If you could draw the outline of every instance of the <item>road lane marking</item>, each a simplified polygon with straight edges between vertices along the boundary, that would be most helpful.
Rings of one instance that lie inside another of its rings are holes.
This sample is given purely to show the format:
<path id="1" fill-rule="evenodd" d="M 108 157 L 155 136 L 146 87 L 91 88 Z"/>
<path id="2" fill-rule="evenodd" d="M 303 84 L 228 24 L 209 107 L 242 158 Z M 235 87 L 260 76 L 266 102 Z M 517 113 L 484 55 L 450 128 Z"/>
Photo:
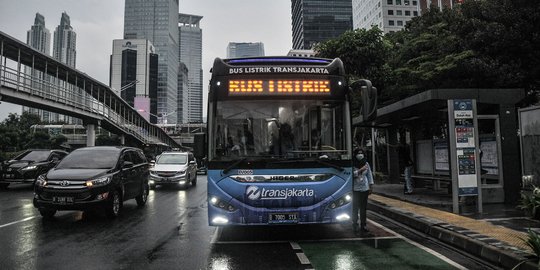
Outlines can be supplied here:
<path id="1" fill-rule="evenodd" d="M 31 220 L 36 218 L 38 216 L 33 216 L 20 220 L 16 221 L 1 225 L 0 224 L 0 228 L 2 228 L 16 224 L 27 221 Z"/>
<path id="2" fill-rule="evenodd" d="M 302 265 L 307 265 L 311 264 L 309 260 L 305 254 L 303 253 L 296 253 L 296 257 L 297 256 L 299 260 Z"/>
<path id="3" fill-rule="evenodd" d="M 213 244 L 218 243 L 218 240 L 221 236 L 221 230 L 222 232 L 221 228 L 223 227 L 217 227 L 214 232 L 214 234 L 212 238 L 210 243 Z"/>
<path id="4" fill-rule="evenodd" d="M 297 242 L 290 242 L 290 244 L 293 250 L 301 250 L 301 248 Z"/>
<path id="5" fill-rule="evenodd" d="M 283 240 L 277 240 L 273 241 L 217 241 L 214 243 L 212 244 L 274 244 L 289 243 L 289 241 Z"/>
<path id="6" fill-rule="evenodd" d="M 370 220 L 374 225 L 384 230 L 397 236 L 408 243 L 417 247 L 444 261 L 445 262 L 461 270 L 465 270 L 468 268 L 466 268 L 435 251 L 416 242 L 412 240 L 407 238 L 400 234 L 372 220 Z"/>

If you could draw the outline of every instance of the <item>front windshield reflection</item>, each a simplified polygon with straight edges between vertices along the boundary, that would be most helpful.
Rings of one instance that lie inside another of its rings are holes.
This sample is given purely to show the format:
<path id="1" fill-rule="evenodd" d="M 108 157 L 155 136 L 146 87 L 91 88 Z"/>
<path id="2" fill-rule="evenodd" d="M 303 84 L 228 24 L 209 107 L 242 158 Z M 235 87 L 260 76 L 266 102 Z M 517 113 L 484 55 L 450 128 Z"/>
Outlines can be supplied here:
<path id="1" fill-rule="evenodd" d="M 347 153 L 345 139 L 343 102 L 313 100 L 257 101 L 226 101 L 217 103 L 216 120 L 214 124 L 215 136 L 213 142 L 214 160 L 234 160 L 241 157 L 258 158 L 274 158 L 287 159 L 318 158 L 322 156 L 332 159 L 342 159 Z"/>

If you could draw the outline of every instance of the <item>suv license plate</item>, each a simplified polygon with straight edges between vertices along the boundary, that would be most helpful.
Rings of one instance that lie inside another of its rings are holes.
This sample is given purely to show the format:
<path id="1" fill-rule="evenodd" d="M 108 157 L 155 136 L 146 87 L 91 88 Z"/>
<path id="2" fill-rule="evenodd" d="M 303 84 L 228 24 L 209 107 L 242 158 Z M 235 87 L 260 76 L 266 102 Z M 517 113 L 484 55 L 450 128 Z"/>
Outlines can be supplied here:
<path id="1" fill-rule="evenodd" d="M 269 216 L 269 223 L 278 224 L 298 223 L 298 213 L 294 212 L 295 213 L 270 213 Z"/>
<path id="2" fill-rule="evenodd" d="M 53 203 L 64 204 L 72 204 L 74 202 L 74 198 L 72 197 L 53 197 Z"/>

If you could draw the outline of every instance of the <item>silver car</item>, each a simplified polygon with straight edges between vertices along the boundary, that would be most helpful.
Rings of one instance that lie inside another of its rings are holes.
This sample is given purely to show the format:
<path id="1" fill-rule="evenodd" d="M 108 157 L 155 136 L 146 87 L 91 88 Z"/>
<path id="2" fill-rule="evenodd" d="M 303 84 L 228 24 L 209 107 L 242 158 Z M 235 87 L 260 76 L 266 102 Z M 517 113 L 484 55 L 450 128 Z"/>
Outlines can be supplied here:
<path id="1" fill-rule="evenodd" d="M 190 184 L 194 186 L 197 180 L 197 165 L 194 157 L 191 152 L 165 152 L 156 157 L 154 166 L 150 169 L 149 184 L 151 189 L 158 185 L 169 185 L 173 186 L 186 187 Z"/>

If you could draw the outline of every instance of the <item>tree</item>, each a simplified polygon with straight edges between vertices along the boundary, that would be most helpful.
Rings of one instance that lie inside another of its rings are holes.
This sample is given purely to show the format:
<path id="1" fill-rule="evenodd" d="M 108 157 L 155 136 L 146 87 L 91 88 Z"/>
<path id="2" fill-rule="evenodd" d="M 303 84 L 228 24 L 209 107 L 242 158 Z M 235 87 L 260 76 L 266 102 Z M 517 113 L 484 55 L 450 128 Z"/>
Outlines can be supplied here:
<path id="1" fill-rule="evenodd" d="M 31 138 L 29 142 L 23 146 L 25 147 L 23 148 L 30 149 L 44 149 L 42 148 L 49 149 L 50 147 L 50 137 L 48 133 L 42 132 L 35 132 L 29 137 Z"/>
<path id="2" fill-rule="evenodd" d="M 121 144 L 121 142 L 119 136 L 115 135 L 109 136 L 110 135 L 101 134 L 96 138 L 95 145 L 98 146 L 120 146 Z"/>
<path id="3" fill-rule="evenodd" d="M 51 137 L 50 140 L 50 144 L 52 149 L 56 149 L 65 148 L 68 140 L 68 138 L 63 135 L 56 135 L 58 136 Z"/>
<path id="4" fill-rule="evenodd" d="M 316 45 L 314 49 L 318 57 L 331 58 L 339 57 L 343 62 L 350 82 L 363 78 L 371 80 L 372 84 L 380 90 L 383 90 L 388 81 L 391 70 L 387 62 L 389 51 L 391 47 L 389 43 L 384 39 L 382 31 L 375 27 L 368 30 L 364 29 L 358 29 L 346 32 L 337 38 L 326 41 Z M 360 100 L 358 95 L 353 95 L 353 108 L 359 108 Z"/>

